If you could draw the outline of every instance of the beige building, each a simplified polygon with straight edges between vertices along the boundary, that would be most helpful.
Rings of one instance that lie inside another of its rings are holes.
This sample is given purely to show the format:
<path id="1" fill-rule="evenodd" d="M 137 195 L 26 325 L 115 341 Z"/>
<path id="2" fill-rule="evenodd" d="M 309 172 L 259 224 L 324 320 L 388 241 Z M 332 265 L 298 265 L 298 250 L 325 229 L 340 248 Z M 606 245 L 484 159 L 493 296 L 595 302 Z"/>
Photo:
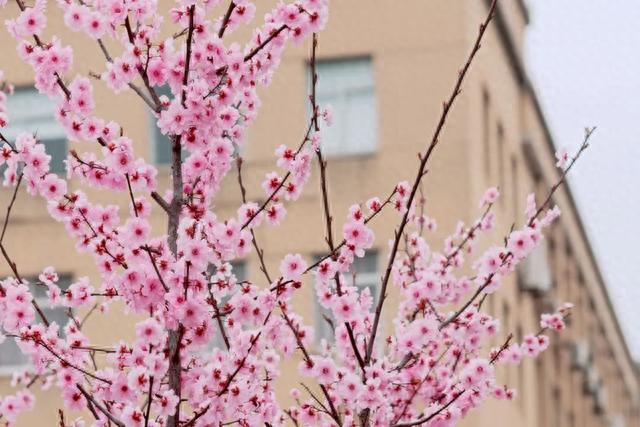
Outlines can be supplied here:
<path id="1" fill-rule="evenodd" d="M 398 181 L 412 179 L 417 167 L 417 153 L 425 148 L 449 90 L 488 10 L 488 1 L 334 0 L 329 27 L 320 36 L 318 101 L 333 104 L 336 124 L 325 132 L 331 202 L 337 232 L 350 204 L 376 196 L 385 197 Z M 571 301 L 577 304 L 567 332 L 552 338 L 552 347 L 537 361 L 527 361 L 520 367 L 502 368 L 501 378 L 520 390 L 517 403 L 490 402 L 464 424 L 469 426 L 582 427 L 640 427 L 640 379 L 620 329 L 603 281 L 570 192 L 565 187 L 553 198 L 564 213 L 533 261 L 488 301 L 488 309 L 502 319 L 503 335 L 513 332 L 518 337 L 538 329 L 539 314 L 553 309 L 560 302 Z M 521 0 L 503 0 L 436 150 L 425 183 L 428 214 L 438 220 L 438 230 L 431 242 L 439 248 L 443 237 L 452 232 L 459 218 L 469 222 L 478 215 L 477 202 L 486 187 L 499 184 L 503 195 L 497 209 L 500 220 L 492 241 L 500 241 L 514 220 L 522 224 L 525 195 L 534 189 L 540 199 L 558 178 L 551 136 L 521 60 L 528 13 Z M 244 175 L 249 199 L 258 200 L 264 197 L 259 184 L 266 173 L 274 168 L 274 148 L 281 144 L 296 146 L 303 134 L 308 113 L 308 45 L 291 48 L 264 97 L 260 117 L 249 133 Z M 98 277 L 90 257 L 77 255 L 62 227 L 49 219 L 42 202 L 20 194 L 6 243 L 24 277 L 37 274 L 51 264 L 71 280 L 83 276 Z M 281 227 L 257 232 L 269 267 L 275 270 L 284 253 L 301 252 L 310 260 L 325 252 L 319 176 L 316 169 L 300 200 L 288 206 L 288 216 Z M 61 132 L 51 120 L 52 107 L 30 88 L 32 71 L 17 59 L 12 40 L 1 30 L 0 43 L 6 77 L 21 88 L 9 103 L 14 115 L 14 128 L 37 129 L 61 165 L 68 147 Z M 100 115 L 118 121 L 136 144 L 136 151 L 159 163 L 161 188 L 168 187 L 167 145 L 154 129 L 146 106 L 129 91 L 114 97 L 100 82 L 95 84 Z M 359 264 L 358 285 L 376 287 L 387 245 L 399 218 L 391 211 L 375 220 L 376 249 Z M 45 36 L 57 33 L 74 47 L 77 72 L 101 71 L 104 62 L 96 44 L 64 29 L 56 6 L 49 6 L 50 26 Z M 102 346 L 132 334 L 132 319 L 121 316 L 97 317 L 87 322 L 87 332 Z M 22 416 L 19 426 L 53 425 L 56 415 L 56 390 L 38 393 L 38 411 Z M 227 179 L 215 205 L 221 216 L 233 216 L 241 196 L 233 172 Z M 309 324 L 317 324 L 320 337 L 325 333 L 311 285 L 298 292 L 296 304 Z M 19 369 L 23 362 L 7 343 L 0 346 L 0 396 L 9 392 L 7 374 Z M 257 280 L 260 271 L 254 253 L 236 267 Z M 93 200 L 109 203 L 114 195 L 89 193 Z M 164 230 L 164 218 L 158 210 L 153 220 L 157 230 Z M 387 306 L 387 321 L 397 299 L 392 294 Z M 0 203 L 6 207 L 10 193 L 2 189 Z M 2 18 L 17 11 L 10 8 L 2 10 Z M 1 263 L 0 273 L 9 274 L 7 264 Z M 126 210 L 126 198 L 120 197 L 121 208 Z"/>

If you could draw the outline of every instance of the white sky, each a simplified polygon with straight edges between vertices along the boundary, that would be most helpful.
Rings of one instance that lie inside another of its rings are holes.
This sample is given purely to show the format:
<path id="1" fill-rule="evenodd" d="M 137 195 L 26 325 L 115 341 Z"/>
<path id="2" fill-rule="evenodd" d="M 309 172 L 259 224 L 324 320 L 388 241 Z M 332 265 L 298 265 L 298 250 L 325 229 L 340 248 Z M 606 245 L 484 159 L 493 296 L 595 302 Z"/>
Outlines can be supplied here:
<path id="1" fill-rule="evenodd" d="M 580 144 L 584 126 L 598 126 L 592 145 L 580 160 L 570 182 L 611 296 L 629 345 L 636 359 L 640 359 L 640 254 L 635 244 L 640 241 L 640 82 L 640 1 L 633 0 L 529 0 L 531 19 L 527 43 L 527 60 L 530 76 L 538 93 L 557 146 L 573 150 Z"/>

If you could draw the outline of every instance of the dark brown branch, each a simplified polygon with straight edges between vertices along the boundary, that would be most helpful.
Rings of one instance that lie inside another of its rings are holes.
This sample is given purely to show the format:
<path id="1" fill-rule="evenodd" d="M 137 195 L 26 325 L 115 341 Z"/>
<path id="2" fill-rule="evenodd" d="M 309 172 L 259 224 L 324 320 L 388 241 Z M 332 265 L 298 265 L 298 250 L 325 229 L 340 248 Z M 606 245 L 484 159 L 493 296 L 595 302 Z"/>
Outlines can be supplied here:
<path id="1" fill-rule="evenodd" d="M 221 38 L 223 37 L 226 30 L 228 26 L 231 15 L 236 6 L 235 2 L 231 1 L 222 21 L 221 26 L 218 32 L 218 37 Z"/>
<path id="2" fill-rule="evenodd" d="M 169 205 L 164 199 L 164 198 L 155 191 L 151 193 L 151 196 L 166 213 L 169 213 Z"/>
<path id="3" fill-rule="evenodd" d="M 300 384 L 307 392 L 312 398 L 319 406 L 318 410 L 327 414 L 331 417 L 331 414 L 327 408 L 325 406 L 319 399 L 309 388 L 307 385 L 301 382 Z"/>
<path id="4" fill-rule="evenodd" d="M 223 318 L 220 312 L 219 307 L 215 298 L 211 290 L 211 286 L 209 284 L 208 288 L 209 296 L 211 300 L 211 303 L 214 309 L 215 317 L 224 342 L 228 351 L 230 348 L 230 341 L 224 325 Z"/>
<path id="5" fill-rule="evenodd" d="M 153 390 L 154 378 L 155 377 L 151 376 L 149 381 L 148 398 L 147 404 L 146 407 L 145 416 L 144 414 L 145 420 L 144 427 L 148 427 L 150 416 L 151 408 L 153 397 Z"/>
<path id="6" fill-rule="evenodd" d="M 196 421 L 204 415 L 206 414 L 206 413 L 210 408 L 210 404 L 209 404 L 195 414 L 191 420 L 190 420 L 182 426 L 180 427 L 190 427 L 195 424 Z"/>
<path id="7" fill-rule="evenodd" d="M 180 214 L 183 203 L 183 187 L 181 145 L 181 136 L 175 135 L 172 142 L 172 183 L 173 193 L 168 214 L 168 245 L 173 255 L 177 256 L 177 239 Z M 169 331 L 169 367 L 168 372 L 169 386 L 179 399 L 181 398 L 181 367 L 180 344 L 182 333 L 182 325 L 178 325 L 178 327 Z M 184 106 L 186 99 L 186 89 L 188 84 L 191 58 L 192 42 L 193 38 L 195 5 L 191 5 L 189 9 L 189 26 L 186 44 L 185 63 L 181 101 Z M 178 427 L 180 420 L 180 403 L 178 403 L 174 413 L 167 417 L 166 427 Z"/>

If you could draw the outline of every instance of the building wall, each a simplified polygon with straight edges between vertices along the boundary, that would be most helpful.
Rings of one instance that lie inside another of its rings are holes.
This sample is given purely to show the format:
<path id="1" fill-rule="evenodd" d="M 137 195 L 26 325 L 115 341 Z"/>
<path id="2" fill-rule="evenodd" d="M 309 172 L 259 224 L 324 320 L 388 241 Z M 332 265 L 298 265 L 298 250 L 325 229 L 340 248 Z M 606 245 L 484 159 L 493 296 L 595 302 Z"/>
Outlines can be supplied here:
<path id="1" fill-rule="evenodd" d="M 427 146 L 442 107 L 487 10 L 486 2 L 405 0 L 401 3 L 384 0 L 351 0 L 332 4 L 330 24 L 320 37 L 319 59 L 371 57 L 378 117 L 378 146 L 373 154 L 329 157 L 329 185 L 335 232 L 339 233 L 349 205 L 377 196 L 384 198 L 398 181 L 412 179 L 417 167 L 417 154 Z M 502 336 L 496 339 L 497 346 L 510 331 L 518 337 L 538 329 L 539 314 L 568 299 L 577 305 L 568 333 L 552 337 L 553 346 L 537 362 L 527 361 L 520 367 L 501 368 L 500 378 L 519 389 L 518 403 L 490 402 L 464 425 L 548 427 L 609 426 L 607 417 L 620 413 L 626 417 L 626 426 L 638 426 L 638 378 L 625 345 L 570 194 L 562 189 L 555 198 L 564 214 L 548 238 L 554 242 L 550 258 L 555 286 L 550 293 L 538 295 L 520 290 L 517 277 L 510 277 L 500 293 L 487 301 L 489 311 L 504 319 Z M 499 184 L 503 195 L 498 206 L 499 223 L 496 232 L 481 241 L 479 249 L 503 238 L 514 220 L 521 225 L 526 194 L 534 189 L 540 199 L 557 178 L 549 135 L 520 62 L 527 19 L 518 1 L 505 2 L 489 32 L 430 163 L 425 185 L 428 214 L 438 220 L 438 230 L 432 240 L 437 248 L 459 220 L 471 221 L 478 215 L 477 202 L 486 187 Z M 260 183 L 266 173 L 274 169 L 274 149 L 281 144 L 297 147 L 305 131 L 307 116 L 308 43 L 290 48 L 269 89 L 263 91 L 263 104 L 257 121 L 248 134 L 243 177 L 251 200 L 264 198 Z M 77 277 L 99 279 L 90 257 L 75 254 L 72 242 L 66 238 L 63 228 L 49 219 L 41 201 L 20 195 L 6 242 L 23 275 L 36 274 L 50 264 Z M 270 269 L 275 271 L 285 253 L 301 252 L 310 258 L 325 251 L 319 172 L 315 168 L 300 200 L 287 206 L 288 214 L 283 225 L 275 229 L 262 228 L 256 232 Z M 130 91 L 114 96 L 98 81 L 95 85 L 98 113 L 119 122 L 136 144 L 136 152 L 151 157 L 151 128 L 148 110 Z M 587 339 L 610 399 L 604 415 L 594 414 L 594 398 L 583 391 L 584 371 L 572 368 L 571 344 Z M 64 29 L 56 6 L 49 6 L 50 24 L 45 37 L 58 33 L 75 48 L 75 64 L 80 74 L 101 70 L 103 61 L 97 45 Z M 87 323 L 87 331 L 101 346 L 132 336 L 133 318 L 116 315 L 94 318 Z M 2 30 L 0 37 L 7 79 L 19 85 L 30 85 L 32 72 L 17 59 L 11 38 Z M 220 217 L 231 217 L 241 200 L 235 173 L 231 172 L 225 182 L 215 205 Z M 380 265 L 399 216 L 388 210 L 373 222 Z M 39 396 L 38 411 L 24 416 L 19 425 L 43 425 L 56 416 L 56 390 Z M 315 322 L 314 293 L 310 282 L 297 293 L 294 303 L 309 325 Z M 92 200 L 111 203 L 116 196 L 122 210 L 127 210 L 127 197 L 87 191 Z M 263 283 L 257 260 L 253 254 L 247 260 L 250 278 Z M 398 296 L 392 293 L 385 311 L 385 334 L 391 331 L 389 320 Z M 159 188 L 169 188 L 169 169 L 160 165 Z M 166 221 L 158 210 L 152 219 L 154 229 L 164 231 Z M 0 396 L 9 391 L 7 380 L 0 380 Z M 10 193 L 0 191 L 0 203 L 5 207 Z M 273 3 L 260 1 L 258 16 Z M 240 40 L 248 36 L 241 31 L 231 37 Z M 290 377 L 282 379 L 281 388 L 294 380 Z M 92 149 L 84 143 L 78 150 Z M 3 263 L 0 273 L 9 273 Z"/>

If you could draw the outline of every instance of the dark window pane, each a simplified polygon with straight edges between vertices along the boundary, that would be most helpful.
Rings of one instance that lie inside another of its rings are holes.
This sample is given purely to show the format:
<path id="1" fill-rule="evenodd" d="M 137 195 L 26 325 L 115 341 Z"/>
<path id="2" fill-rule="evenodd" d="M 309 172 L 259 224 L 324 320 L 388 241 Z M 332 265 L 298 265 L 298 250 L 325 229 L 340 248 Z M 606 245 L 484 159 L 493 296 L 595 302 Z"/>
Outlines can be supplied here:
<path id="1" fill-rule="evenodd" d="M 20 350 L 15 342 L 15 338 L 9 337 L 0 345 L 0 372 L 1 372 L 8 367 L 13 367 L 22 365 L 26 364 L 26 359 Z"/>
<path id="2" fill-rule="evenodd" d="M 151 114 L 152 138 L 151 142 L 152 146 L 153 161 L 157 164 L 170 164 L 172 159 L 171 140 L 168 136 L 162 134 L 162 133 L 157 125 L 157 119 Z M 171 100 L 173 97 L 169 85 L 165 85 L 154 89 L 159 96 L 166 96 Z"/>
<path id="3" fill-rule="evenodd" d="M 30 286 L 31 292 L 35 299 L 47 299 L 47 286 Z M 59 275 L 59 279 L 57 285 L 63 290 L 67 290 L 72 282 L 72 275 L 64 273 Z M 31 284 L 39 282 L 39 278 L 37 276 L 33 277 L 30 277 L 26 279 Z"/>
<path id="4" fill-rule="evenodd" d="M 55 173 L 60 175 L 64 175 L 66 171 L 66 166 L 64 161 L 66 160 L 68 153 L 67 142 L 66 138 L 60 138 L 58 139 L 50 139 L 42 140 L 42 142 L 45 146 L 46 151 L 51 157 L 50 168 L 50 172 Z"/>

